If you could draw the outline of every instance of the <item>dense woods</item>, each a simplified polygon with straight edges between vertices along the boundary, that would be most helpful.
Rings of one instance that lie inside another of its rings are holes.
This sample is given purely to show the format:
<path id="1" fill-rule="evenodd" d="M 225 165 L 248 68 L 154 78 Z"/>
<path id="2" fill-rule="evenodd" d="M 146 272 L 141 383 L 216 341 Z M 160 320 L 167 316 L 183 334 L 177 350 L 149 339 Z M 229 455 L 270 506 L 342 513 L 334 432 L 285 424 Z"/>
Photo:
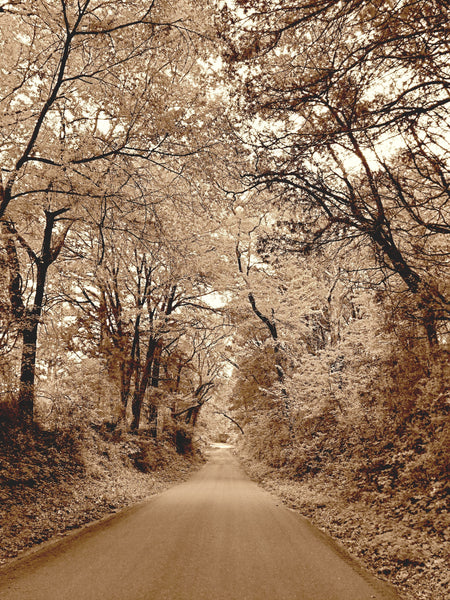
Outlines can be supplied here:
<path id="1" fill-rule="evenodd" d="M 92 446 L 93 431 L 132 449 L 134 464 L 147 473 L 178 455 L 194 455 L 200 441 L 233 439 L 250 462 L 294 481 L 315 482 L 342 490 L 341 501 L 393 509 L 399 528 L 414 527 L 438 546 L 437 556 L 449 536 L 444 502 L 448 492 L 449 333 L 450 129 L 450 45 L 447 4 L 441 1 L 379 0 L 319 1 L 238 0 L 226 2 L 86 0 L 18 0 L 0 3 L 1 104 L 0 271 L 0 435 L 3 483 L 14 498 L 26 479 L 17 464 L 45 440 L 56 448 L 63 439 Z M 399 565 L 425 568 L 428 558 L 400 555 Z"/>

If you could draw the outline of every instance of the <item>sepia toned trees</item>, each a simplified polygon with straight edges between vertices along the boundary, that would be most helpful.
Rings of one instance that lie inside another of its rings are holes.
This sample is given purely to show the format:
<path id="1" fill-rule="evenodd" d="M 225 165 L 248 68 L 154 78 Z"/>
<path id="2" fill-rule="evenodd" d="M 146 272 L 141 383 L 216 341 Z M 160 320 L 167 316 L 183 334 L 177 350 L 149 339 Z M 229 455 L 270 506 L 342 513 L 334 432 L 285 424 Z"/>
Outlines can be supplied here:
<path id="1" fill-rule="evenodd" d="M 424 431 L 424 447 L 439 449 L 444 436 L 445 361 L 448 349 L 449 122 L 447 8 L 442 2 L 303 2 L 241 1 L 196 7 L 194 2 L 26 1 L 2 3 L 1 157 L 2 161 L 0 272 L 0 393 L 12 402 L 25 429 L 35 420 L 49 425 L 59 410 L 64 421 L 79 420 L 157 436 L 164 418 L 184 433 L 202 420 L 204 404 L 213 399 L 212 413 L 228 420 L 260 459 L 297 475 L 318 471 L 345 452 L 372 485 L 381 486 L 382 476 L 370 468 L 371 452 L 385 435 L 399 441 L 396 457 L 411 451 L 410 433 L 419 419 Z"/>
<path id="2" fill-rule="evenodd" d="M 252 305 L 236 327 L 241 333 L 234 337 L 234 388 L 230 396 L 236 420 L 245 424 L 248 453 L 297 477 L 341 468 L 350 483 L 390 492 L 398 485 L 412 485 L 401 465 L 425 472 L 420 484 L 431 493 L 434 484 L 443 477 L 443 462 L 436 471 L 429 449 L 439 446 L 439 456 L 448 438 L 448 408 L 448 285 L 449 181 L 448 8 L 443 2 L 298 2 L 245 1 L 223 3 L 218 28 L 230 82 L 230 136 L 242 150 L 235 162 L 234 180 L 224 190 L 231 204 L 238 197 L 247 214 L 253 215 L 257 205 L 265 216 L 264 226 L 255 227 L 252 251 L 253 278 L 265 281 L 252 298 L 260 314 L 271 318 L 283 356 L 283 386 L 266 360 L 271 330 L 262 335 L 264 321 L 254 312 L 251 329 L 245 325 L 251 318 Z M 289 399 L 292 438 L 275 425 L 285 398 Z M 412 441 L 418 428 L 421 432 L 419 451 Z"/>
<path id="3" fill-rule="evenodd" d="M 450 428 L 449 400 L 450 45 L 448 3 L 439 0 L 0 0 L 0 496 L 6 491 L 12 507 L 23 490 L 28 499 L 48 494 L 52 508 L 94 480 L 95 507 L 99 490 L 117 484 L 117 473 L 137 467 L 141 474 L 167 467 L 175 472 L 181 454 L 193 459 L 211 441 L 236 443 L 236 451 L 255 461 L 258 477 L 302 479 L 306 495 L 299 500 L 319 513 L 337 515 L 346 532 L 359 529 L 357 514 L 373 518 L 370 550 L 394 540 L 395 568 L 414 568 L 423 573 L 442 572 L 440 559 L 427 571 L 432 547 L 446 540 Z M 413 528 L 420 532 L 423 546 L 409 554 L 409 539 Z M 129 493 L 129 478 L 112 495 Z M 52 532 L 51 518 L 45 517 L 45 537 Z M 380 515 L 390 511 L 387 530 Z M 396 526 L 406 533 L 403 547 Z M 324 504 L 341 503 L 321 513 Z"/>
<path id="4" fill-rule="evenodd" d="M 100 227 L 105 213 L 113 204 L 138 203 L 145 214 L 152 203 L 148 171 L 153 166 L 176 174 L 184 157 L 195 151 L 195 144 L 185 136 L 189 123 L 190 100 L 195 94 L 180 90 L 181 81 L 193 67 L 196 55 L 194 39 L 200 39 L 191 29 L 189 3 L 184 3 L 175 10 L 165 2 L 65 1 L 58 3 L 47 1 L 32 2 L 24 1 L 3 4 L 0 16 L 2 23 L 1 50 L 3 59 L 0 98 L 2 109 L 1 143 L 2 179 L 0 187 L 0 214 L 3 235 L 4 265 L 8 272 L 9 312 L 22 339 L 22 361 L 19 396 L 19 411 L 23 422 L 32 422 L 37 337 L 46 295 L 48 270 L 64 249 L 68 231 L 74 223 L 87 218 L 93 227 Z M 179 106 L 179 93 L 184 96 L 185 106 Z M 76 246 L 64 255 L 78 253 Z"/>
<path id="5" fill-rule="evenodd" d="M 223 14 L 229 31 L 224 35 L 229 63 L 243 83 L 237 101 L 247 117 L 247 130 L 241 121 L 235 130 L 253 150 L 255 170 L 247 172 L 247 185 L 271 190 L 276 203 L 285 210 L 284 225 L 279 234 L 294 251 L 308 251 L 323 244 L 351 239 L 371 244 L 378 263 L 390 280 L 402 282 L 413 317 L 422 323 L 430 344 L 438 344 L 439 331 L 445 331 L 448 320 L 448 292 L 438 273 L 446 261 L 446 237 L 449 232 L 448 209 L 448 54 L 447 8 L 440 2 L 412 2 L 388 3 L 354 2 L 343 5 L 332 2 L 310 3 L 294 2 L 281 7 L 275 2 L 244 2 L 237 3 L 244 15 L 239 18 L 231 9 Z M 253 126 L 255 113 L 260 117 L 257 127 Z"/>

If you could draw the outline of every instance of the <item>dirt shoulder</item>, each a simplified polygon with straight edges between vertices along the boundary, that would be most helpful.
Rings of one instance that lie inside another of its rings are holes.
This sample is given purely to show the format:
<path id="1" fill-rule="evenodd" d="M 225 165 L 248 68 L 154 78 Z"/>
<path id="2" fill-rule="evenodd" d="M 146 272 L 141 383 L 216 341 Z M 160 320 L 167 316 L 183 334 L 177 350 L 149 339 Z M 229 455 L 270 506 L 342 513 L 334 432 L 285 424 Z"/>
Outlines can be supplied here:
<path id="1" fill-rule="evenodd" d="M 117 440 L 108 439 L 95 432 L 83 432 L 80 436 L 43 434 L 31 438 L 16 430 L 14 439 L 0 445 L 0 565 L 5 565 L 26 550 L 148 498 L 187 478 L 202 462 L 198 456 L 187 457 L 177 454 L 171 445 L 163 442 L 157 445 L 153 440 L 126 435 Z"/>
<path id="2" fill-rule="evenodd" d="M 281 498 L 286 505 L 310 519 L 313 524 L 339 541 L 375 575 L 395 585 L 401 597 L 407 600 L 447 600 L 450 583 L 450 574 L 447 561 L 450 554 L 450 537 L 449 520 L 439 524 L 439 531 L 425 526 L 430 513 L 430 507 L 425 503 L 404 504 L 399 497 L 374 498 L 369 495 L 355 502 L 348 502 L 343 492 L 332 478 L 320 475 L 297 481 L 293 481 L 274 470 L 246 458 L 240 460 L 248 475 L 269 491 Z"/>

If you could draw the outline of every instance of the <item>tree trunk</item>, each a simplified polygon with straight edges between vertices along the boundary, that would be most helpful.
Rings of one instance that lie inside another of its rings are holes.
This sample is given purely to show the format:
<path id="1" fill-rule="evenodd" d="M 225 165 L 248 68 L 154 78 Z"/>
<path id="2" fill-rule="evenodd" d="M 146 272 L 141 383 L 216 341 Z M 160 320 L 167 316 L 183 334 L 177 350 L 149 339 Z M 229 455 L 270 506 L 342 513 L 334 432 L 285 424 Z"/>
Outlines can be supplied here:
<path id="1" fill-rule="evenodd" d="M 135 431 L 139 429 L 143 400 L 151 377 L 154 355 L 158 342 L 155 338 L 150 338 L 148 345 L 145 364 L 140 377 L 140 382 L 138 377 L 136 382 L 132 405 L 132 414 L 133 416 L 131 425 L 131 429 Z"/>
<path id="2" fill-rule="evenodd" d="M 140 338 L 140 322 L 141 318 L 139 314 L 136 318 L 134 326 L 134 332 L 130 356 L 121 363 L 121 380 L 120 395 L 121 401 L 119 423 L 125 426 L 126 422 L 126 416 L 130 394 L 132 376 L 136 369 L 136 364 L 139 356 Z"/>
<path id="3" fill-rule="evenodd" d="M 290 438 L 293 439 L 293 429 L 290 406 L 289 396 L 285 386 L 285 379 L 284 370 L 281 361 L 281 351 L 273 308 L 271 318 L 261 312 L 257 306 L 255 298 L 249 284 L 248 277 L 248 269 L 245 275 L 242 259 L 242 253 L 239 247 L 239 240 L 235 247 L 238 266 L 239 271 L 243 277 L 248 289 L 247 295 L 252 311 L 267 328 L 274 343 L 274 355 L 275 369 L 278 380 L 281 386 L 282 404 L 281 410 L 283 418 L 287 424 L 289 432 Z"/>
<path id="4" fill-rule="evenodd" d="M 192 416 L 192 426 L 195 427 L 197 423 L 198 418 L 200 411 L 202 405 L 199 405 L 193 409 Z"/>
<path id="5" fill-rule="evenodd" d="M 395 243 L 390 236 L 386 236 L 382 231 L 374 231 L 369 234 L 375 242 L 389 258 L 393 269 L 402 279 L 410 291 L 418 301 L 418 307 L 421 313 L 421 320 L 430 346 L 438 346 L 437 323 L 438 317 L 436 307 L 440 304 L 447 304 L 445 299 L 435 290 L 434 293 L 418 274 L 408 265 L 399 249 L 396 247 Z"/>
<path id="6" fill-rule="evenodd" d="M 69 229 L 68 227 L 53 248 L 52 245 L 52 235 L 57 216 L 65 212 L 69 209 L 61 209 L 55 212 L 45 211 L 46 223 L 40 256 L 35 255 L 23 239 L 18 236 L 20 242 L 25 248 L 36 265 L 37 271 L 35 295 L 32 308 L 25 311 L 22 332 L 23 341 L 21 363 L 19 392 L 18 403 L 20 419 L 26 428 L 31 427 L 33 419 L 35 396 L 35 387 L 36 365 L 38 331 L 43 305 L 48 268 L 58 257 Z M 17 234 L 11 224 L 11 231 Z"/>
<path id="7" fill-rule="evenodd" d="M 291 440 L 294 436 L 289 395 L 285 386 L 285 376 L 283 367 L 281 363 L 282 354 L 276 324 L 274 318 L 270 318 L 260 312 L 256 305 L 256 302 L 252 293 L 248 292 L 248 297 L 250 304 L 255 315 L 265 324 L 269 331 L 272 339 L 274 343 L 273 347 L 275 368 L 277 375 L 278 381 L 281 386 L 282 404 L 281 410 L 283 418 L 287 424 Z"/>
<path id="8" fill-rule="evenodd" d="M 23 342 L 21 362 L 20 382 L 18 404 L 20 419 L 22 424 L 27 428 L 31 426 L 33 422 L 35 387 L 35 369 L 37 349 L 38 321 L 34 318 L 29 317 L 26 319 L 30 322 L 29 326 L 24 328 L 22 332 L 22 338 Z"/>
<path id="9" fill-rule="evenodd" d="M 120 368 L 121 377 L 120 380 L 120 413 L 118 421 L 118 424 L 124 424 L 126 420 L 126 416 L 131 385 L 131 381 L 132 369 L 130 365 L 130 361 L 125 360 L 121 363 Z"/>
<path id="10" fill-rule="evenodd" d="M 159 388 L 160 375 L 161 359 L 162 345 L 162 341 L 160 340 L 157 345 L 154 355 L 152 371 L 152 377 L 151 386 L 155 388 Z"/>
<path id="11" fill-rule="evenodd" d="M 28 313 L 25 318 L 25 323 L 22 332 L 22 336 L 23 344 L 22 349 L 19 398 L 18 402 L 21 419 L 23 423 L 26 427 L 31 425 L 33 421 L 34 404 L 35 396 L 35 380 L 37 349 L 38 330 L 41 314 L 48 268 L 51 262 L 40 259 L 37 264 L 37 276 L 36 289 L 33 307 Z"/>

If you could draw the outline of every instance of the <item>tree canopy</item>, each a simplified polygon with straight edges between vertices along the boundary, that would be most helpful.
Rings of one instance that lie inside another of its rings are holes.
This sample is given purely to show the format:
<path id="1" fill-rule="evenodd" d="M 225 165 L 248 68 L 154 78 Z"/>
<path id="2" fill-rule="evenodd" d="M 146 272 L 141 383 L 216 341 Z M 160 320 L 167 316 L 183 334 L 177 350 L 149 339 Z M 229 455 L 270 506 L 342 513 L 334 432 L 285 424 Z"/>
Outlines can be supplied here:
<path id="1" fill-rule="evenodd" d="M 1 159 L 0 401 L 24 428 L 57 426 L 50 415 L 74 415 L 88 422 L 107 422 L 120 429 L 160 431 L 166 414 L 180 429 L 198 427 L 200 415 L 223 415 L 225 429 L 243 435 L 258 456 L 274 465 L 288 465 L 297 474 L 320 470 L 325 456 L 338 456 L 345 438 L 356 455 L 371 436 L 379 439 L 387 430 L 409 449 L 404 433 L 421 414 L 427 457 L 444 433 L 448 339 L 449 127 L 449 69 L 448 8 L 444 2 L 354 0 L 350 2 L 246 0 L 216 3 L 100 0 L 22 0 L 1 3 L 0 155 Z M 378 470 L 365 475 L 380 487 Z M 437 477 L 445 464 L 443 458 L 430 477 Z"/>

